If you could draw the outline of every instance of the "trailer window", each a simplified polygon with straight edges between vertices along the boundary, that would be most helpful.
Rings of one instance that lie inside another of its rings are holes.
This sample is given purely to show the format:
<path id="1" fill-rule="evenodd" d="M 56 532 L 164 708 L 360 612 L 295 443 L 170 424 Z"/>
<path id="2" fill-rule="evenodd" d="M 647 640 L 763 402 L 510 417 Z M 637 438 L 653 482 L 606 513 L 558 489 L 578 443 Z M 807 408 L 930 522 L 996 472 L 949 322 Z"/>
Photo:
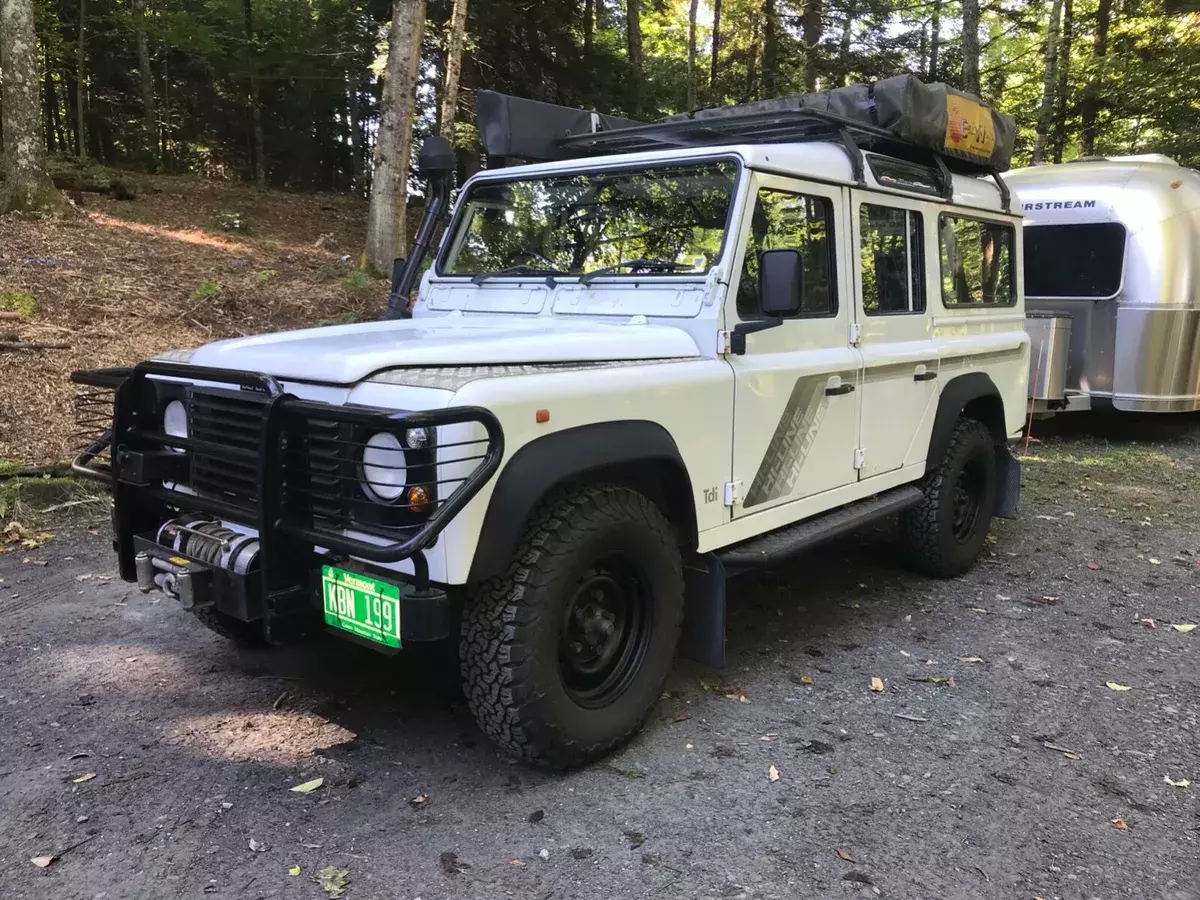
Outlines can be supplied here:
<path id="1" fill-rule="evenodd" d="M 1014 275 L 1014 229 L 1011 225 L 951 215 L 941 215 L 939 233 L 943 303 L 950 308 L 973 306 L 1010 306 L 1016 304 L 1016 291 Z"/>
<path id="2" fill-rule="evenodd" d="M 737 309 L 739 317 L 746 320 L 760 317 L 757 292 L 759 253 L 764 250 L 785 248 L 798 250 L 803 258 L 804 278 L 800 317 L 819 317 L 836 315 L 837 309 L 834 274 L 833 214 L 831 201 L 827 198 L 768 189 L 759 189 L 737 289 Z"/>
<path id="3" fill-rule="evenodd" d="M 467 275 L 529 271 L 575 276 L 631 260 L 650 261 L 651 265 L 614 270 L 613 277 L 645 278 L 648 271 L 657 274 L 706 273 L 721 256 L 738 168 L 733 160 L 571 173 L 507 181 L 485 180 L 472 186 L 465 197 L 439 270 L 442 274 Z"/>
<path id="4" fill-rule="evenodd" d="M 860 208 L 860 274 L 864 312 L 869 315 L 897 313 L 923 312 L 925 308 L 924 261 L 921 214 L 915 211 L 864 203 Z"/>
<path id="5" fill-rule="evenodd" d="M 1121 287 L 1126 234 L 1126 228 L 1118 223 L 1077 224 L 1032 226 L 1024 228 L 1025 292 L 1027 297 L 1080 298 L 1095 299 L 1114 297 Z"/>

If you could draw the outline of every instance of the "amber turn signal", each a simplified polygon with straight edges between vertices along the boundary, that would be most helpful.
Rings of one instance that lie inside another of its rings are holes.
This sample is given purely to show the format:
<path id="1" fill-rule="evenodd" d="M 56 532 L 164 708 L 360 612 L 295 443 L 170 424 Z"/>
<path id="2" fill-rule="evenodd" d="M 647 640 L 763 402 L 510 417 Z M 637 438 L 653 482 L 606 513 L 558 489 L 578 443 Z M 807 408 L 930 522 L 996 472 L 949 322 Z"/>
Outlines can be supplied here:
<path id="1" fill-rule="evenodd" d="M 414 512 L 421 513 L 426 512 L 430 504 L 430 498 L 428 490 L 424 486 L 416 485 L 408 488 L 407 493 L 407 498 L 408 504 Z"/>

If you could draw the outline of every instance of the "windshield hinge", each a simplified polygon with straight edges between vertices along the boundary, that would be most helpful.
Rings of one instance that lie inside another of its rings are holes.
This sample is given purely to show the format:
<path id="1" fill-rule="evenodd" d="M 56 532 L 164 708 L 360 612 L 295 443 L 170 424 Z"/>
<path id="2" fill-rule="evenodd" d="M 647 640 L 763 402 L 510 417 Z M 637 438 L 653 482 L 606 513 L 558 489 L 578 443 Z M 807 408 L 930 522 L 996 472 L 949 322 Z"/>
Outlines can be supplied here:
<path id="1" fill-rule="evenodd" d="M 725 483 L 724 488 L 723 506 L 732 507 L 742 502 L 742 481 L 738 480 Z"/>
<path id="2" fill-rule="evenodd" d="M 864 467 L 865 448 L 857 448 L 854 450 L 853 463 L 853 468 L 856 470 L 860 470 Z"/>
<path id="3" fill-rule="evenodd" d="M 861 338 L 861 324 L 857 322 L 850 322 L 849 343 L 852 345 L 857 345 Z"/>

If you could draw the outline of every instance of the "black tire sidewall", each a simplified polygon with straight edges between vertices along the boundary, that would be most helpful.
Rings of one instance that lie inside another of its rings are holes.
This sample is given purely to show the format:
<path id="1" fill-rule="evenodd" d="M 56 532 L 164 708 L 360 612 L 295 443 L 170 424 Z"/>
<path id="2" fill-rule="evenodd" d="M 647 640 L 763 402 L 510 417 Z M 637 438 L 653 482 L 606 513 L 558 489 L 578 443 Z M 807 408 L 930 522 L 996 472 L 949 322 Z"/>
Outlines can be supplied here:
<path id="1" fill-rule="evenodd" d="M 937 513 L 939 539 L 943 556 L 955 570 L 964 570 L 970 567 L 981 551 L 990 525 L 997 489 L 997 477 L 994 442 L 984 426 L 972 422 L 971 426 L 952 443 L 941 472 L 943 480 Z M 954 532 L 954 494 L 967 464 L 976 459 L 981 463 L 983 482 L 980 493 L 977 517 L 972 533 L 966 541 L 959 541 Z"/>

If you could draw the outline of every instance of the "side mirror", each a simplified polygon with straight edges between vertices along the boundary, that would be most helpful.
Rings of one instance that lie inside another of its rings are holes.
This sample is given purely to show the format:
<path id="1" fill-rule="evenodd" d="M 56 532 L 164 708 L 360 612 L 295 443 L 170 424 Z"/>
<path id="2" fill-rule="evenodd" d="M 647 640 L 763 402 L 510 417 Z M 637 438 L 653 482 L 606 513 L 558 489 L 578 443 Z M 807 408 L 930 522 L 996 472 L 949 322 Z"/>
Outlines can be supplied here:
<path id="1" fill-rule="evenodd" d="M 766 316 L 785 317 L 797 314 L 801 308 L 804 275 L 803 260 L 799 251 L 792 249 L 774 249 L 763 251 L 759 255 L 758 301 L 760 310 Z"/>
<path id="2" fill-rule="evenodd" d="M 421 176 L 426 179 L 453 174 L 456 168 L 456 160 L 453 148 L 447 140 L 439 136 L 430 136 L 423 141 L 418 156 L 418 168 Z"/>

